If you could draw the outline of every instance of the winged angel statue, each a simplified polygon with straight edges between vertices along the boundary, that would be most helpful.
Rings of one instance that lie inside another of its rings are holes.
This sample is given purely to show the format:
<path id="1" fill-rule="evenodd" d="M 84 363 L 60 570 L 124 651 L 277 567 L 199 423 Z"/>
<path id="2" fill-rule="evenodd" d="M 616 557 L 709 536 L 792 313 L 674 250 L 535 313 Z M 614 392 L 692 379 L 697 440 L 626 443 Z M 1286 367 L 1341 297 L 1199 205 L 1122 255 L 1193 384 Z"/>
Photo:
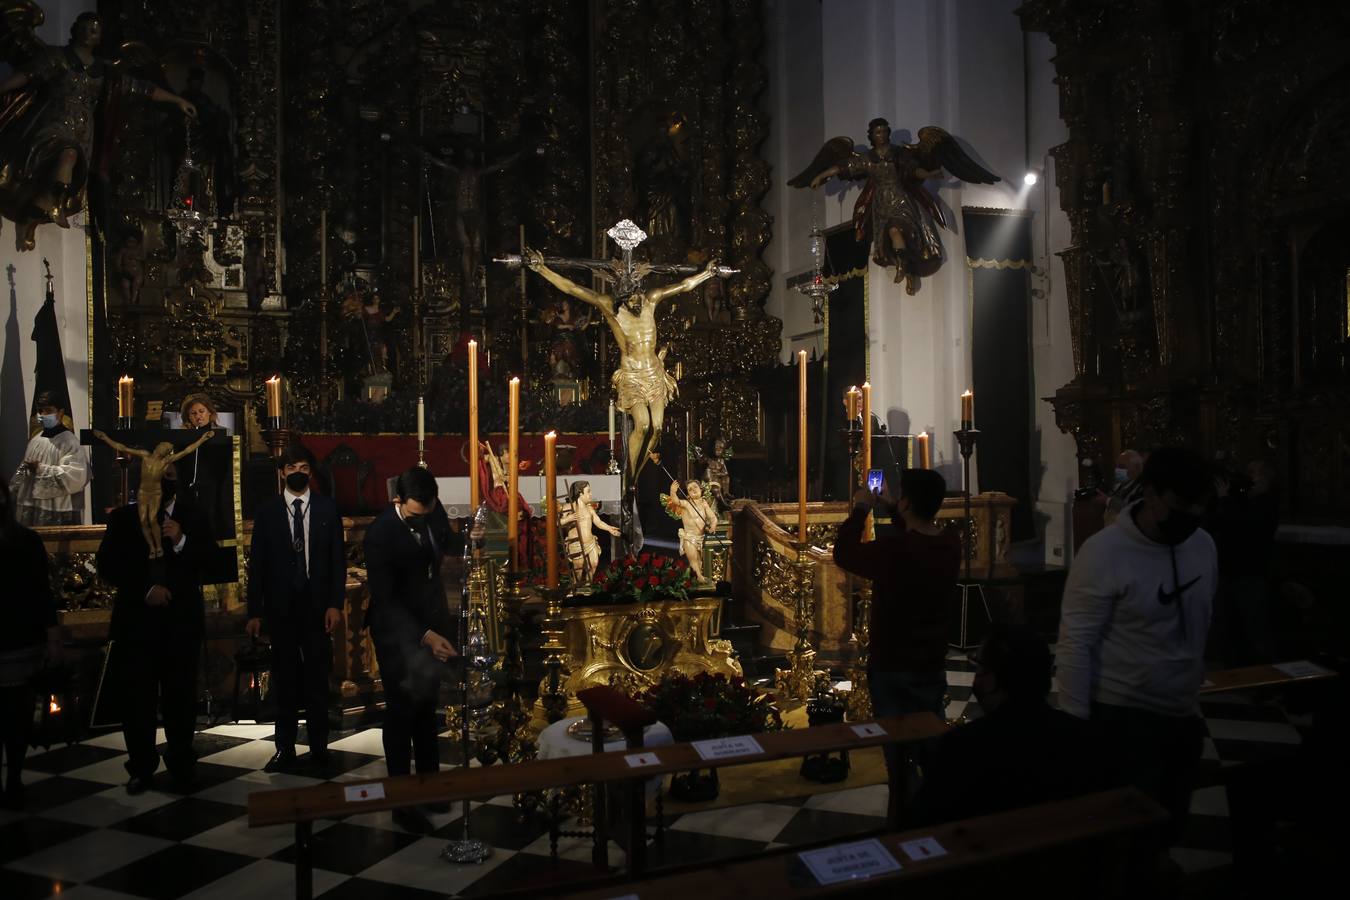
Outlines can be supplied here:
<path id="1" fill-rule="evenodd" d="M 0 214 L 17 224 L 16 247 L 19 251 L 32 250 L 36 226 L 49 222 L 68 228 L 68 217 L 82 209 L 85 184 L 91 172 L 105 177 L 116 145 L 117 130 L 126 115 L 126 100 L 132 96 L 177 105 L 186 117 L 195 117 L 195 107 L 188 101 L 147 81 L 129 75 L 133 66 L 162 81 L 162 74 L 144 44 L 124 43 L 118 62 L 107 62 L 93 55 L 102 38 L 102 23 L 96 12 L 81 13 L 70 28 L 70 42 L 61 48 L 46 45 L 34 31 L 45 20 L 42 10 L 30 0 L 0 0 L 0 58 L 14 69 L 0 84 Z M 96 130 L 95 112 L 101 112 L 101 122 Z"/>
<path id="2" fill-rule="evenodd" d="M 873 260 L 880 266 L 896 266 L 895 283 L 904 281 L 908 295 L 918 292 L 921 278 L 934 274 L 945 260 L 938 227 L 951 228 L 934 197 L 925 188 L 923 182 L 945 171 L 964 182 L 988 184 L 1001 180 L 970 159 L 948 132 L 932 125 L 918 130 L 918 143 L 891 144 L 891 129 L 884 117 L 869 121 L 868 134 L 871 149 L 864 153 L 855 152 L 852 140 L 845 136 L 833 138 L 824 145 L 807 168 L 787 183 L 794 187 L 816 188 L 832 177 L 867 181 L 854 207 L 853 219 L 857 241 L 872 240 Z"/>

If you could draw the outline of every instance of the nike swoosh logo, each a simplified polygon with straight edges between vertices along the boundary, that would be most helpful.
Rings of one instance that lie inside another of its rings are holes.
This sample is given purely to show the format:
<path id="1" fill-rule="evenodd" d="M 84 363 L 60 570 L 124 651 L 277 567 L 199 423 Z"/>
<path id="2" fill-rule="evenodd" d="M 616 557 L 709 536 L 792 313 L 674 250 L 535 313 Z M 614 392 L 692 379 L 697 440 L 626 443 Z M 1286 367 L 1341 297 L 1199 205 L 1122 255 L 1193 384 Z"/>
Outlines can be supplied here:
<path id="1" fill-rule="evenodd" d="M 1161 585 L 1158 590 L 1158 594 L 1159 602 L 1165 605 L 1169 605 L 1175 600 L 1179 599 L 1184 592 L 1201 580 L 1202 576 L 1198 576 L 1190 581 L 1177 587 L 1173 592 L 1166 592 Z"/>

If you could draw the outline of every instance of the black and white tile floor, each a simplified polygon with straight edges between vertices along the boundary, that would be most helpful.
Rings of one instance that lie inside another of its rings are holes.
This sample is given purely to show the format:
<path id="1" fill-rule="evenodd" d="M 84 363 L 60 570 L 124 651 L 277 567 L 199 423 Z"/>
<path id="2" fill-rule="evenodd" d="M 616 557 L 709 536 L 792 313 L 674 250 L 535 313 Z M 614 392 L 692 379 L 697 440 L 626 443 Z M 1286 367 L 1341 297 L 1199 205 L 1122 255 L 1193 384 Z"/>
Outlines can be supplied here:
<path id="1" fill-rule="evenodd" d="M 25 812 L 0 811 L 0 897 L 11 900 L 57 896 L 71 900 L 113 900 L 117 898 L 219 898 L 288 896 L 293 890 L 293 830 L 288 826 L 248 828 L 245 798 L 254 791 L 319 783 L 315 776 L 267 774 L 259 770 L 273 752 L 271 725 L 235 724 L 207 728 L 197 735 L 197 783 L 188 794 L 172 792 L 162 774 L 152 790 L 135 797 L 125 794 L 124 747 L 120 734 L 106 734 L 72 747 L 58 746 L 29 756 L 26 771 L 28 802 Z M 425 837 L 401 831 L 386 812 L 318 823 L 315 830 L 315 895 L 327 898 L 420 898 L 449 895 L 485 896 L 501 890 L 556 883 L 589 872 L 589 846 L 581 840 L 562 840 L 557 866 L 550 860 L 548 831 L 541 822 L 522 822 L 507 796 L 474 806 L 469 817 L 473 833 L 493 846 L 492 856 L 480 866 L 453 866 L 439 859 L 440 850 L 463 829 L 459 811 L 431 816 L 437 832 Z M 680 815 L 669 820 L 661 860 L 686 863 L 852 834 L 882 825 L 887 788 L 877 785 Z M 1232 862 L 1226 796 L 1217 776 L 1224 765 L 1288 754 L 1301 740 L 1300 727 L 1275 706 L 1249 703 L 1238 696 L 1214 696 L 1204 702 L 1207 727 L 1205 776 L 1192 801 L 1191 819 L 1174 858 L 1187 873 L 1225 866 Z M 384 775 L 379 729 L 367 729 L 333 742 L 326 779 L 355 782 Z M 950 718 L 960 717 L 970 702 L 970 666 L 962 659 L 949 660 Z M 444 738 L 445 757 L 451 756 L 451 740 Z"/>

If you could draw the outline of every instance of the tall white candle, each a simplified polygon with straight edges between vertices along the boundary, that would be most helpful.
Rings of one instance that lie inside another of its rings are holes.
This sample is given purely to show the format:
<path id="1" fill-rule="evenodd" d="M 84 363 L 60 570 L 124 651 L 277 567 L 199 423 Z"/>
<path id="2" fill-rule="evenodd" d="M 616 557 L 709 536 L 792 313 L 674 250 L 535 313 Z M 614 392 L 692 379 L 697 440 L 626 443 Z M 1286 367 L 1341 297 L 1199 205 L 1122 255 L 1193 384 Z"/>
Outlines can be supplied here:
<path id="1" fill-rule="evenodd" d="M 616 428 L 616 420 L 615 405 L 612 399 L 609 403 L 608 414 L 608 436 L 610 444 L 614 443 Z"/>
<path id="2" fill-rule="evenodd" d="M 417 406 L 417 428 L 419 445 L 424 442 L 425 436 L 425 415 L 424 398 L 419 395 Z"/>

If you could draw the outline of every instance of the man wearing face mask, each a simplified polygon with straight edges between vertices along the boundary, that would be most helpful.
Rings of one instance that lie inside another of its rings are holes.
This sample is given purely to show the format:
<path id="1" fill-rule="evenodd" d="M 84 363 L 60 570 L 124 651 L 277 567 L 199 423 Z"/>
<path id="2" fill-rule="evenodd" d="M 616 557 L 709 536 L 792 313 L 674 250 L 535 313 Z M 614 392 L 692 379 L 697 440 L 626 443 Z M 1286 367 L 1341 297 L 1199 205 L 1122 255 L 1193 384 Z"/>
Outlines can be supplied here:
<path id="1" fill-rule="evenodd" d="M 161 482 L 159 520 L 162 536 L 163 556 L 152 561 L 135 504 L 112 511 L 97 556 L 98 574 L 117 589 L 110 628 L 111 653 L 122 676 L 120 694 L 129 778 L 127 792 L 134 795 L 147 791 L 160 760 L 156 747 L 156 706 L 162 716 L 167 742 L 164 760 L 176 790 L 189 789 L 196 755 L 192 747 L 197 701 L 196 684 L 205 617 L 200 574 L 215 545 L 207 520 L 186 493 L 179 496 L 177 467 L 170 463 Z"/>
<path id="2" fill-rule="evenodd" d="M 960 545 L 957 532 L 940 529 L 935 522 L 945 491 L 945 480 L 935 470 L 906 468 L 901 474 L 900 498 L 894 506 L 863 488 L 855 495 L 853 512 L 838 528 L 833 559 L 842 570 L 873 580 L 868 683 L 874 714 L 884 716 L 930 711 L 941 719 L 944 715 L 946 636 L 948 613 L 959 569 Z M 900 827 L 900 809 L 916 783 L 915 777 L 927 750 L 919 748 L 911 765 L 906 765 L 896 744 L 884 748 L 890 784 L 889 827 Z M 868 542 L 861 541 L 868 512 L 890 509 L 895 530 Z"/>
<path id="3" fill-rule="evenodd" d="M 26 526 L 79 525 L 82 518 L 82 493 L 88 480 L 89 467 L 78 437 L 62 423 L 65 412 L 53 392 L 41 391 L 34 400 L 34 410 L 41 430 L 30 439 L 22 461 L 9 483 L 18 522 Z"/>
<path id="4" fill-rule="evenodd" d="M 1165 447 L 1150 453 L 1141 474 L 1142 496 L 1109 526 L 1086 541 L 1075 557 L 1064 591 L 1056 656 L 1060 706 L 1069 713 L 1092 722 L 1105 744 L 1116 751 L 1119 781 L 1135 784 L 1168 808 L 1176 828 L 1187 815 L 1192 774 L 1202 752 L 1203 729 L 1196 701 L 1204 675 L 1204 654 L 1217 582 L 1217 553 L 1211 535 L 1199 529 L 1212 489 L 1210 467 L 1194 451 Z"/>
<path id="5" fill-rule="evenodd" d="M 1111 525 L 1123 510 L 1138 500 L 1142 494 L 1140 479 L 1144 464 L 1144 456 L 1133 449 L 1125 449 L 1117 456 L 1113 477 L 1113 486 L 1110 494 L 1106 496 L 1103 519 L 1104 525 Z"/>
<path id="6" fill-rule="evenodd" d="M 439 501 L 436 481 L 428 470 L 414 466 L 397 477 L 394 505 L 381 513 L 369 527 L 364 543 L 371 602 L 368 618 L 385 693 L 386 707 L 382 734 L 388 775 L 410 774 L 414 760 L 417 773 L 425 776 L 439 771 L 436 710 L 444 663 L 458 654 L 450 640 L 454 628 L 441 578 L 441 564 L 446 553 L 456 554 L 463 549 L 462 537 L 451 532 L 447 515 Z M 394 811 L 395 821 L 406 830 L 416 833 L 428 833 L 432 826 L 421 811 L 407 808 Z"/>
<path id="7" fill-rule="evenodd" d="M 281 494 L 262 505 L 255 514 L 248 577 L 248 616 L 245 629 L 250 638 L 257 638 L 265 624 L 271 638 L 272 654 L 271 685 L 276 704 L 275 755 L 263 766 L 267 772 L 289 771 L 297 766 L 296 746 L 300 705 L 305 706 L 309 769 L 323 775 L 327 761 L 329 676 L 333 655 L 330 636 L 340 621 L 345 600 L 346 572 L 342 522 L 335 501 L 310 489 L 313 459 L 305 447 L 294 443 L 284 450 L 281 460 L 285 487 Z"/>

